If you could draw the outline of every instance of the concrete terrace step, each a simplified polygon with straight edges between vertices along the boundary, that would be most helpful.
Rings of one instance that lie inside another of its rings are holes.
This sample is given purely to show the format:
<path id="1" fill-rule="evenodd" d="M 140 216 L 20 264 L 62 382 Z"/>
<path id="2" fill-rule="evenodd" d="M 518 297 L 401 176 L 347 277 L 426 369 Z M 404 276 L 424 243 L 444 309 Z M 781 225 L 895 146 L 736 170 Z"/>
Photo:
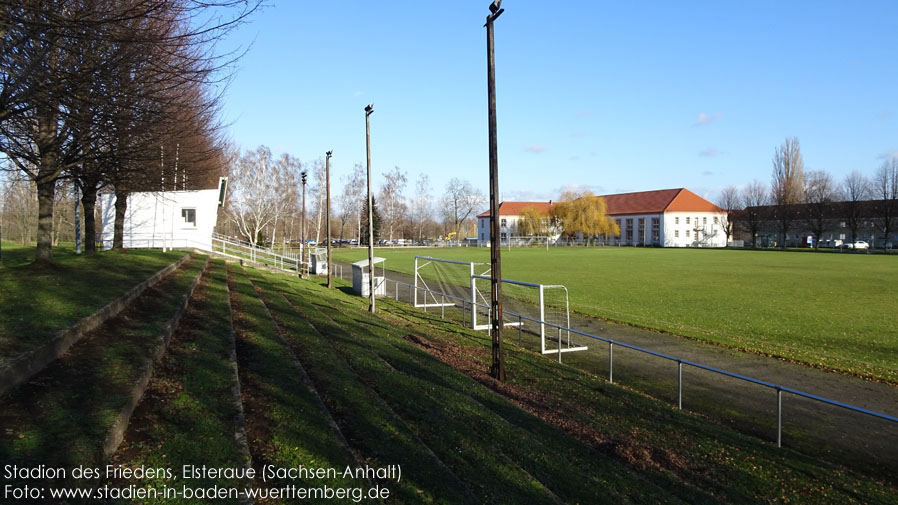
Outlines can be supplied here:
<path id="1" fill-rule="evenodd" d="M 164 352 L 169 339 L 186 307 L 208 260 L 192 258 L 165 279 L 139 296 L 129 307 L 88 334 L 66 354 L 26 382 L 8 392 L 3 398 L 3 408 L 0 412 L 0 459 L 19 464 L 46 464 L 51 462 L 60 466 L 95 464 L 107 458 L 117 447 L 132 412 L 139 400 L 153 371 L 154 364 Z"/>
<path id="2" fill-rule="evenodd" d="M 74 344 L 80 340 L 83 336 L 117 315 L 130 304 L 148 288 L 155 285 L 181 266 L 190 256 L 184 256 L 137 285 L 127 292 L 76 323 L 58 332 L 45 342 L 32 350 L 24 352 L 15 357 L 0 363 L 0 396 L 11 389 L 32 377 L 61 356 Z"/>

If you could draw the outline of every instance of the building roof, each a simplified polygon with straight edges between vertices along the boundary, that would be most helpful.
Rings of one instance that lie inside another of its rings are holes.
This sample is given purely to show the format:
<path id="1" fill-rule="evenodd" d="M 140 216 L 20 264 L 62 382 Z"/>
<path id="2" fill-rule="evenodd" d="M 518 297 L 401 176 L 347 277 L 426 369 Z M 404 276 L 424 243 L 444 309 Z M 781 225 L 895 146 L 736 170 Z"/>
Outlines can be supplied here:
<path id="1" fill-rule="evenodd" d="M 680 212 L 684 211 L 695 212 L 724 212 L 717 206 L 685 188 L 670 189 L 609 195 L 603 195 L 606 202 L 608 215 L 656 214 L 666 212 Z"/>
<path id="2" fill-rule="evenodd" d="M 620 215 L 657 214 L 665 212 L 725 212 L 721 208 L 685 188 L 670 189 L 605 195 L 598 195 L 605 199 L 607 208 L 607 214 L 611 216 Z M 546 212 L 555 204 L 551 202 L 502 202 L 499 207 L 499 215 L 519 215 L 525 207 L 532 206 L 541 211 Z M 485 218 L 490 216 L 489 209 L 477 216 Z"/>

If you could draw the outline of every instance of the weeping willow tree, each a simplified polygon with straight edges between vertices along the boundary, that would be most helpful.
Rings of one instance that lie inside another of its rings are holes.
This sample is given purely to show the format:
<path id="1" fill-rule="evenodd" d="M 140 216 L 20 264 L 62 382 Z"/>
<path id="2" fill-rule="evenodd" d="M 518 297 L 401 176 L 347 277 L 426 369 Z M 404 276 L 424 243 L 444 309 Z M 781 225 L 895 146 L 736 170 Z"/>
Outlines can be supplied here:
<path id="1" fill-rule="evenodd" d="M 588 190 L 583 192 L 567 191 L 562 194 L 560 200 L 553 208 L 554 218 L 562 225 L 564 236 L 571 237 L 581 234 L 585 238 L 599 236 L 619 236 L 620 230 L 615 221 L 607 216 L 607 206 L 604 198 L 596 196 Z"/>
<path id="2" fill-rule="evenodd" d="M 525 236 L 541 236 L 548 235 L 549 227 L 548 225 L 549 217 L 548 213 L 541 211 L 533 206 L 526 206 L 521 211 L 521 216 L 517 224 L 520 235 Z"/>

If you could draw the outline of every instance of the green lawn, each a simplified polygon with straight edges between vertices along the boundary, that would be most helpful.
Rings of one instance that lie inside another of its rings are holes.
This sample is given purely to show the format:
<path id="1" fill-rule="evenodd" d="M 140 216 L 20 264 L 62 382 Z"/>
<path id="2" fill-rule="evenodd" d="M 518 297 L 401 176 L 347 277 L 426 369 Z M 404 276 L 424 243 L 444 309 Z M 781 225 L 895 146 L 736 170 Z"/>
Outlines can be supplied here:
<path id="1" fill-rule="evenodd" d="M 54 248 L 54 267 L 37 269 L 30 264 L 33 258 L 34 246 L 14 246 L 7 242 L 3 243 L 3 265 L 0 269 L 0 361 L 32 349 L 54 334 L 90 314 L 181 257 L 187 253 L 175 251 L 166 253 L 150 250 L 133 250 L 125 252 L 102 252 L 94 256 L 75 255 L 69 245 Z"/>
<path id="2" fill-rule="evenodd" d="M 566 285 L 569 290 L 572 309 L 582 313 L 627 323 L 898 383 L 898 258 L 885 255 L 841 254 L 727 250 L 612 248 L 562 248 L 547 250 L 535 248 L 502 251 L 503 278 Z M 387 269 L 411 274 L 415 255 L 489 263 L 488 248 L 454 248 L 448 249 L 377 250 L 376 255 L 387 258 Z M 335 252 L 336 260 L 354 261 L 366 257 L 365 249 Z"/>
<path id="3" fill-rule="evenodd" d="M 506 357 L 511 375 L 506 388 L 484 377 L 490 358 L 487 334 L 459 328 L 456 323 L 391 300 L 381 300 L 377 317 L 366 312 L 366 299 L 347 293 L 346 283 L 336 279 L 337 290 L 326 290 L 320 278 L 308 283 L 291 276 L 247 272 L 276 318 L 301 316 L 316 328 L 317 337 L 287 323 L 287 338 L 296 347 L 326 404 L 333 407 L 336 419 L 364 455 L 391 455 L 386 460 L 406 463 L 402 481 L 424 491 L 408 501 L 397 488 L 397 503 L 428 502 L 428 491 L 438 489 L 428 473 L 444 474 L 442 482 L 474 498 L 447 500 L 452 503 L 550 503 L 549 492 L 565 503 L 892 503 L 896 497 L 890 469 L 848 469 L 840 462 L 822 461 L 734 431 L 607 382 L 566 365 L 554 365 L 544 357 L 508 344 Z M 438 347 L 457 348 L 465 375 L 408 342 L 413 335 Z M 443 470 L 413 449 L 423 443 L 445 466 Z M 543 421 L 554 419 L 581 436 L 578 442 Z M 396 437 L 385 441 L 384 430 Z"/>

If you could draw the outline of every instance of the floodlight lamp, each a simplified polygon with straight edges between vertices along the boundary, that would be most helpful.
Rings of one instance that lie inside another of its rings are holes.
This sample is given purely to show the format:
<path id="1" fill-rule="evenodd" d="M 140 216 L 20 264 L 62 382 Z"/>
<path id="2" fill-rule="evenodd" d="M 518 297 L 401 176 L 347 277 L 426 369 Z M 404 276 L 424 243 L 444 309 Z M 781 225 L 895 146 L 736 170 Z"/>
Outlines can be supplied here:
<path id="1" fill-rule="evenodd" d="M 364 110 L 365 110 L 366 114 L 369 115 L 372 113 L 373 113 L 373 103 L 370 103 L 370 104 L 366 106 Z"/>
<path id="2" fill-rule="evenodd" d="M 498 10 L 499 11 L 501 3 L 502 0 L 494 0 L 492 4 L 489 7 L 490 12 L 494 14 L 496 14 Z"/>
<path id="3" fill-rule="evenodd" d="M 329 158 L 332 157 L 333 150 L 331 150 L 326 152 L 326 156 Z"/>

